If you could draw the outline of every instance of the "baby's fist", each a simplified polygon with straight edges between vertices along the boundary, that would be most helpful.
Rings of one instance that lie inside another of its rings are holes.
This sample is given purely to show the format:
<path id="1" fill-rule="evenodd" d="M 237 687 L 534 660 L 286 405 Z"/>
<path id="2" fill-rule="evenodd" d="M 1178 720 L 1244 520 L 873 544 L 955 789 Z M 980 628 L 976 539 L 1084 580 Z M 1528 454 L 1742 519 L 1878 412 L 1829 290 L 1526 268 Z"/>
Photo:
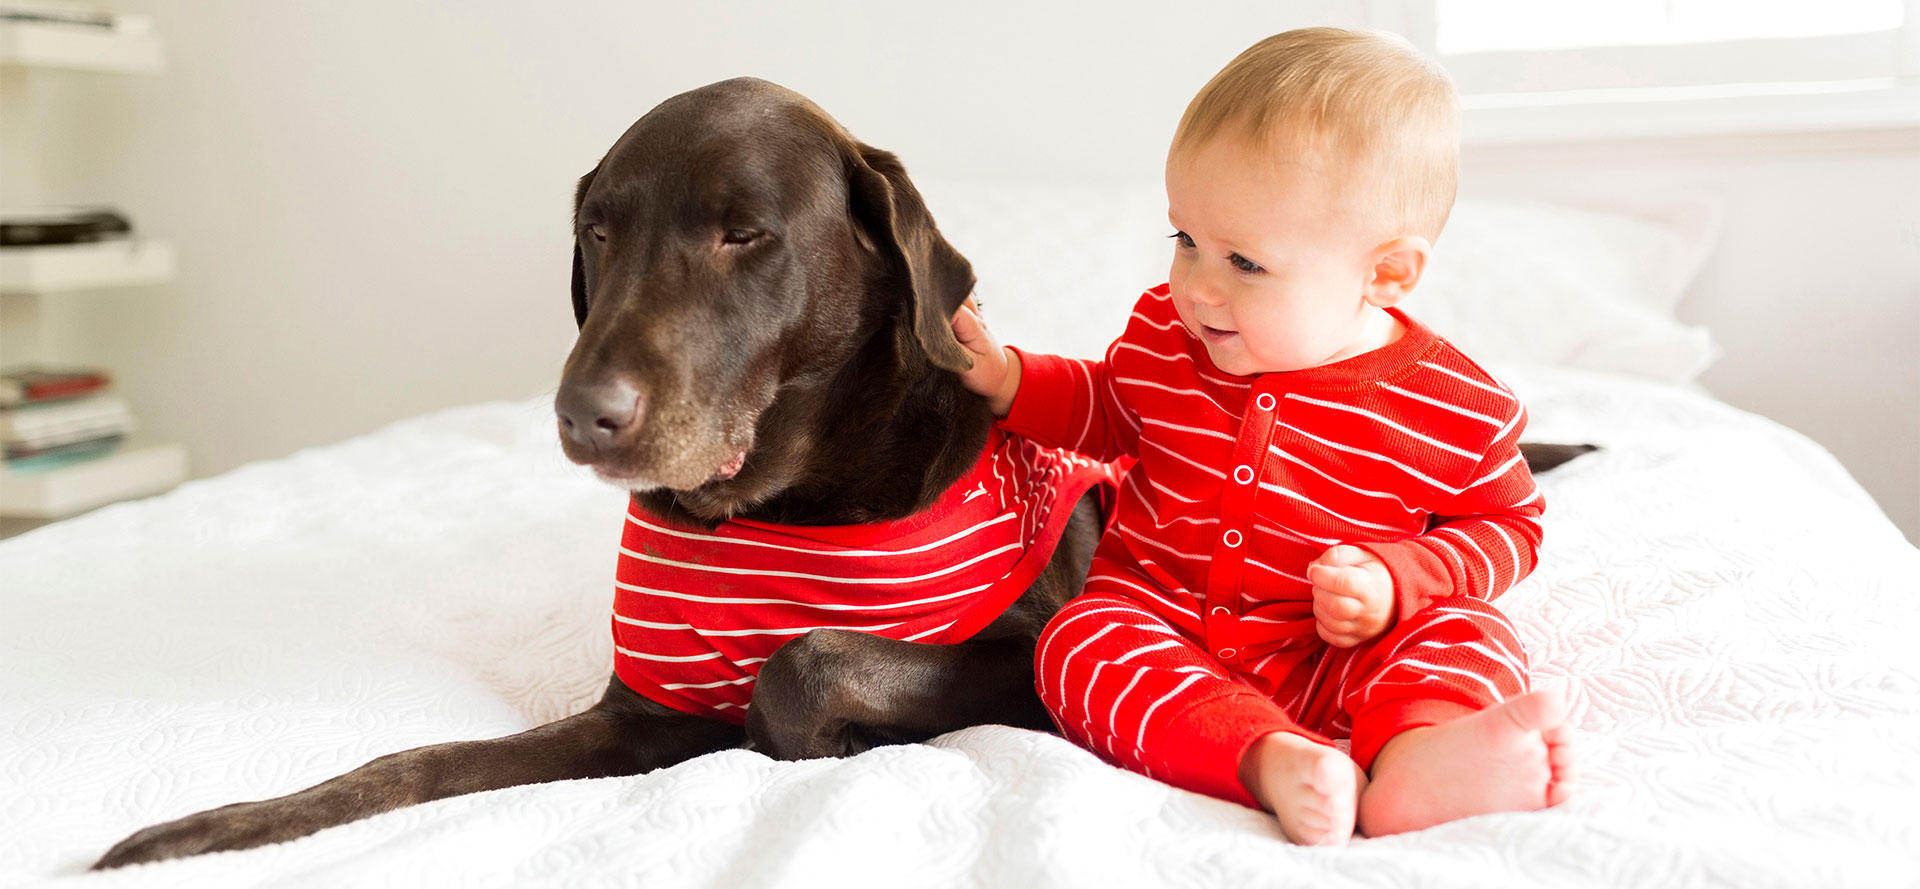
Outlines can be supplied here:
<path id="1" fill-rule="evenodd" d="M 1318 635 L 1330 644 L 1343 649 L 1377 638 L 1394 622 L 1395 608 L 1392 578 L 1383 562 L 1369 551 L 1351 545 L 1338 545 L 1329 549 L 1308 566 L 1307 577 L 1312 586 L 1313 610 Z"/>

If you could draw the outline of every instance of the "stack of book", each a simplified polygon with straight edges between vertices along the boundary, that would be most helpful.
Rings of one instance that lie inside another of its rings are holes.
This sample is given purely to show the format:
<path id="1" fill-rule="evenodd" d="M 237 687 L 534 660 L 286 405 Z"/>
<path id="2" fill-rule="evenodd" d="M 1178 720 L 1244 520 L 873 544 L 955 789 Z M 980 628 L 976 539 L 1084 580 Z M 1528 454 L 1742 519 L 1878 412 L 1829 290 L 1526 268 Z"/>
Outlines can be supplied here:
<path id="1" fill-rule="evenodd" d="M 0 445 L 6 473 L 27 474 L 105 457 L 121 445 L 135 424 L 125 401 L 106 392 L 111 380 L 105 372 L 94 369 L 67 369 L 19 368 L 0 373 Z"/>

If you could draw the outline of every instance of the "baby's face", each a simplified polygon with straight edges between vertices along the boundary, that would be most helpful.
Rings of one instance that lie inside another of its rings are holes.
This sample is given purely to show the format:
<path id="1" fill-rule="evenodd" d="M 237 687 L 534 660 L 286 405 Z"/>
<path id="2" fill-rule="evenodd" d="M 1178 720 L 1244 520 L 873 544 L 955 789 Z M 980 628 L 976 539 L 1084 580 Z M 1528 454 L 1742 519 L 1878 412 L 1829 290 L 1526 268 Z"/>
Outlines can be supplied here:
<path id="1" fill-rule="evenodd" d="M 1362 290 L 1372 277 L 1372 252 L 1377 244 L 1338 169 L 1309 154 L 1289 154 L 1285 148 L 1262 152 L 1231 138 L 1219 138 L 1172 153 L 1165 169 L 1170 221 L 1176 230 L 1170 278 L 1171 297 L 1181 320 L 1204 345 L 1217 368 L 1235 375 L 1298 370 L 1347 358 L 1371 348 L 1362 344 L 1374 310 L 1365 301 Z"/>

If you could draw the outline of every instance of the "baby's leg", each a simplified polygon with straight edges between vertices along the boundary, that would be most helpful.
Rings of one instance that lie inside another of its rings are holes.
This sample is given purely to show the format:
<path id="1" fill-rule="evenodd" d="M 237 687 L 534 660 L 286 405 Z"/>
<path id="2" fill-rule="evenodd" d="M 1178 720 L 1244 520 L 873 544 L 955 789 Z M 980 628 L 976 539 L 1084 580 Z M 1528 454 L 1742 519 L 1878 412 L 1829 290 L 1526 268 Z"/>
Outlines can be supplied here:
<path id="1" fill-rule="evenodd" d="M 1113 595 L 1088 595 L 1071 602 L 1043 630 L 1036 654 L 1036 685 L 1043 702 L 1066 737 L 1122 766 L 1176 786 L 1274 812 L 1288 838 L 1301 843 L 1344 843 L 1352 834 L 1358 796 L 1357 770 L 1346 756 L 1291 721 L 1269 698 L 1233 679 L 1216 661 L 1142 604 Z"/>
<path id="2" fill-rule="evenodd" d="M 1556 693 L 1527 693 L 1527 663 L 1523 649 L 1507 618 L 1484 601 L 1462 597 L 1443 600 L 1404 621 L 1356 660 L 1343 705 L 1353 720 L 1353 756 L 1372 776 L 1359 802 L 1358 826 L 1371 836 L 1415 830 L 1471 815 L 1543 808 L 1564 801 L 1570 790 L 1572 754 L 1565 704 Z"/>
<path id="3" fill-rule="evenodd" d="M 1240 780 L 1264 808 L 1274 813 L 1288 839 L 1300 845 L 1344 845 L 1353 833 L 1359 800 L 1368 778 L 1354 761 L 1334 747 L 1288 732 L 1274 732 L 1256 740 L 1240 765 Z"/>
<path id="4" fill-rule="evenodd" d="M 1373 779 L 1361 801 L 1358 824 L 1364 833 L 1372 837 L 1415 830 L 1473 815 L 1541 809 L 1564 801 L 1570 793 L 1572 753 L 1564 703 L 1556 692 L 1535 691 L 1448 723 L 1410 729 L 1389 740 L 1374 762 Z"/>

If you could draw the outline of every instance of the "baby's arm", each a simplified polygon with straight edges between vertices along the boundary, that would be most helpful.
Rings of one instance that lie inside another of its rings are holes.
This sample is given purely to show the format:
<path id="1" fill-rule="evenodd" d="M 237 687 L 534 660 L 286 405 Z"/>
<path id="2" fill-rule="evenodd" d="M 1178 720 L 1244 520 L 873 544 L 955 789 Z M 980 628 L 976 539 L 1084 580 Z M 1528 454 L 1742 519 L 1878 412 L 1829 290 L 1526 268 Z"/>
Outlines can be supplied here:
<path id="1" fill-rule="evenodd" d="M 959 376 L 969 390 L 984 397 L 1004 428 L 1047 446 L 1066 447 L 1098 460 L 1113 460 L 1125 455 L 1137 455 L 1139 421 L 1132 407 L 1123 401 L 1110 373 L 1111 348 L 1108 361 L 1073 359 L 1002 346 L 980 318 L 977 305 L 970 296 L 952 319 L 955 337 L 974 359 L 974 367 Z"/>
<path id="2" fill-rule="evenodd" d="M 1395 542 L 1354 544 L 1380 558 L 1392 579 L 1396 616 L 1407 617 L 1439 599 L 1460 595 L 1491 601 L 1533 571 L 1542 534 L 1539 518 L 1545 506 L 1517 444 L 1525 423 L 1525 411 L 1516 403 L 1505 429 L 1488 448 L 1478 465 L 1448 502 L 1435 509 L 1425 534 Z"/>

